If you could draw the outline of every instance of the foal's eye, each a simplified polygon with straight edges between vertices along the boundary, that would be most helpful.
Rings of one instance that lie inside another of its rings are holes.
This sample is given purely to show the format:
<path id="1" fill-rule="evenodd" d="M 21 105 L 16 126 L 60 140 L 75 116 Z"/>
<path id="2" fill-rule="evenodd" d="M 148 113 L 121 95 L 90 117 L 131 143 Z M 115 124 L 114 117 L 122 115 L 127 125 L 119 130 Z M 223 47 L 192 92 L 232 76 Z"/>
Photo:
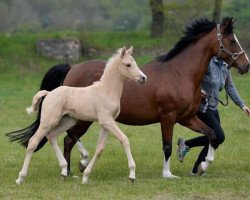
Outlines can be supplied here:
<path id="1" fill-rule="evenodd" d="M 127 67 L 130 67 L 132 65 L 130 64 L 126 64 Z"/>

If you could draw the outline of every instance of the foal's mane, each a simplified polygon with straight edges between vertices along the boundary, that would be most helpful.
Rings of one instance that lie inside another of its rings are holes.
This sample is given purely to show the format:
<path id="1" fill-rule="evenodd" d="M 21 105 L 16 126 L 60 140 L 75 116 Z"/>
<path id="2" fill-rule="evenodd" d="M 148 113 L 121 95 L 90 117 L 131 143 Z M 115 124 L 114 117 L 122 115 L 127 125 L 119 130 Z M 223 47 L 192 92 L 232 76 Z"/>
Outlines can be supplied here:
<path id="1" fill-rule="evenodd" d="M 191 24 L 186 26 L 184 32 L 183 30 L 184 35 L 174 46 L 168 53 L 160 56 L 159 57 L 155 59 L 160 62 L 165 62 L 170 60 L 173 58 L 184 49 L 191 44 L 197 41 L 202 34 L 205 34 L 211 31 L 216 25 L 215 21 L 211 21 L 206 18 L 201 18 L 193 21 Z M 233 31 L 233 18 L 227 17 L 225 18 L 224 18 L 221 25 L 227 25 L 225 29 L 224 30 L 224 34 L 231 34 Z"/>
<path id="2" fill-rule="evenodd" d="M 108 59 L 106 64 L 105 67 L 104 71 L 105 73 L 106 69 L 110 67 L 110 65 L 112 65 L 114 60 L 118 57 L 116 56 L 120 56 L 122 49 L 122 48 L 119 49 L 115 52 L 117 53 L 115 53 Z"/>
<path id="3" fill-rule="evenodd" d="M 105 66 L 103 74 L 100 79 L 99 81 L 95 81 L 94 83 L 97 83 L 104 79 L 105 75 L 105 73 L 106 73 L 108 68 L 113 64 L 113 61 L 118 57 L 116 56 L 120 56 L 122 49 L 123 48 L 121 48 L 117 50 L 117 52 L 112 55 L 108 60 Z"/>

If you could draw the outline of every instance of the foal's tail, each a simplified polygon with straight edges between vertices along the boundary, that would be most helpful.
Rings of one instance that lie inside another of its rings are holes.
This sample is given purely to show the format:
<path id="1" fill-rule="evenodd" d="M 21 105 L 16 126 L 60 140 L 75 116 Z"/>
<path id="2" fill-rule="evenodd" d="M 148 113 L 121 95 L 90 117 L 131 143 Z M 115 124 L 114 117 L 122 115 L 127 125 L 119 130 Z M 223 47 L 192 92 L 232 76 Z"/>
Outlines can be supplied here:
<path id="1" fill-rule="evenodd" d="M 43 90 L 39 91 L 38 91 L 36 95 L 33 98 L 31 107 L 26 108 L 26 112 L 30 115 L 34 114 L 37 111 L 38 107 L 40 104 L 43 98 L 41 97 L 44 97 L 48 95 L 49 91 Z"/>
<path id="2" fill-rule="evenodd" d="M 56 88 L 62 85 L 65 78 L 70 69 L 70 65 L 68 64 L 60 64 L 54 66 L 48 70 L 48 71 L 45 75 L 41 83 L 40 90 L 42 90 L 43 91 L 40 91 L 34 96 L 32 104 L 32 108 L 28 108 L 26 112 L 31 111 L 30 114 L 38 109 L 38 112 L 36 121 L 29 126 L 23 129 L 6 134 L 10 139 L 11 142 L 16 141 L 22 145 L 23 146 L 27 148 L 30 138 L 34 135 L 38 128 L 40 124 L 41 112 L 42 107 L 42 103 L 46 95 L 47 95 L 48 91 L 51 91 Z M 35 151 L 39 150 L 45 145 L 47 141 L 47 137 L 44 137 L 39 144 L 36 150 Z M 36 99 L 35 100 L 36 95 L 38 95 Z M 46 92 L 44 90 L 48 90 Z"/>

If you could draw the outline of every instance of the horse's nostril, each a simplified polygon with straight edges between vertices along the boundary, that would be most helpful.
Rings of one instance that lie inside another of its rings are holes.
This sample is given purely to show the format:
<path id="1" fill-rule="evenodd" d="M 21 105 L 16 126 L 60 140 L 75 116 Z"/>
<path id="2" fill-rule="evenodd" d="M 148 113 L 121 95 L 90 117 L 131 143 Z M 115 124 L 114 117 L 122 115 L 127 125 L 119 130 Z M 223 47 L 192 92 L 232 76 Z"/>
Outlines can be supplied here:
<path id="1" fill-rule="evenodd" d="M 249 63 L 246 68 L 247 70 L 248 72 L 249 70 Z"/>

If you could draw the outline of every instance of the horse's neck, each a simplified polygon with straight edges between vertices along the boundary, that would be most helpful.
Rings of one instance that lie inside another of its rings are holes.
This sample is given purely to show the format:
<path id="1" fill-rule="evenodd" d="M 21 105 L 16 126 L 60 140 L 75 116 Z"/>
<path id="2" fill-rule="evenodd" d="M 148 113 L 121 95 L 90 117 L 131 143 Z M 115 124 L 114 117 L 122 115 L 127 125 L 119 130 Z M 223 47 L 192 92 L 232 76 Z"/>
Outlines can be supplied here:
<path id="1" fill-rule="evenodd" d="M 105 93 L 108 94 L 109 97 L 113 99 L 111 100 L 116 100 L 120 101 L 121 96 L 122 94 L 124 78 L 121 74 L 118 66 L 112 65 L 113 66 L 108 66 L 100 80 L 100 86 Z"/>
<path id="2" fill-rule="evenodd" d="M 197 88 L 200 84 L 207 70 L 210 61 L 214 54 L 209 48 L 211 44 L 211 37 L 207 36 L 209 37 L 204 38 L 200 38 L 200 41 L 197 42 L 193 45 L 191 45 L 182 51 L 178 56 L 180 56 L 181 57 L 177 59 L 183 60 L 181 65 L 176 67 L 176 70 L 185 77 L 186 81 L 188 77 L 194 84 Z"/>

